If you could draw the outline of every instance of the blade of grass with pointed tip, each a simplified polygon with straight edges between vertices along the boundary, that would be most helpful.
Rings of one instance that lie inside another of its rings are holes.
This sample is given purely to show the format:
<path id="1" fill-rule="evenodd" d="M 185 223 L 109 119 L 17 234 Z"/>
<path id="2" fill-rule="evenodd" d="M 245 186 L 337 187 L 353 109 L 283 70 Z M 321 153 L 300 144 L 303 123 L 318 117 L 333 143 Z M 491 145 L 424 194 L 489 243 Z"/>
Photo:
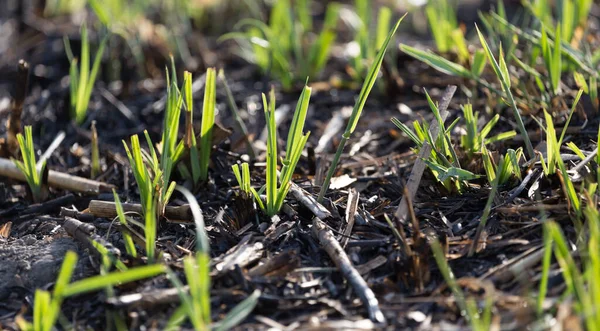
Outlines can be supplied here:
<path id="1" fill-rule="evenodd" d="M 403 52 L 416 59 L 429 65 L 439 71 L 447 74 L 467 78 L 472 78 L 472 73 L 467 69 L 461 65 L 450 61 L 436 54 L 429 52 L 420 50 L 416 48 L 407 45 L 401 44 L 400 48 Z M 485 65 L 485 62 L 482 63 Z"/>
<path id="2" fill-rule="evenodd" d="M 208 169 L 210 162 L 210 157 L 212 146 L 212 133 L 215 121 L 216 93 L 216 70 L 213 68 L 208 68 L 206 75 L 205 92 L 204 97 L 203 110 L 201 128 L 200 151 L 200 179 L 204 181 L 208 180 Z"/>
<path id="3" fill-rule="evenodd" d="M 100 275 L 87 278 L 74 282 L 67 286 L 63 293 L 63 297 L 68 297 L 95 291 L 103 289 L 108 286 L 115 286 L 152 277 L 156 276 L 165 272 L 167 268 L 159 263 L 154 265 L 142 266 L 128 269 L 127 271 L 121 272 L 113 272 L 106 275 Z"/>
<path id="4" fill-rule="evenodd" d="M 278 156 L 277 151 L 277 137 L 275 115 L 275 98 L 274 91 L 272 88 L 269 94 L 270 98 L 269 102 L 267 102 L 267 98 L 265 94 L 262 95 L 263 101 L 263 106 L 265 110 L 265 116 L 267 124 L 267 152 L 266 189 L 266 194 L 267 198 L 266 205 L 268 215 L 272 216 L 276 214 L 275 206 L 277 198 L 277 160 Z"/>
<path id="5" fill-rule="evenodd" d="M 127 222 L 123 208 L 120 200 L 118 195 L 113 188 L 113 195 L 115 202 L 115 206 L 117 214 L 119 221 L 122 226 L 127 226 Z M 131 236 L 127 231 L 122 231 L 123 237 L 125 242 L 125 246 L 127 253 L 133 257 L 137 257 L 137 252 L 135 248 L 135 245 Z"/>
<path id="6" fill-rule="evenodd" d="M 318 201 L 322 202 L 329 187 L 329 184 L 335 172 L 346 142 L 350 137 L 356 128 L 366 101 L 375 82 L 383 61 L 384 56 L 390 42 L 401 22 L 406 15 L 399 19 L 388 35 L 370 69 L 366 79 L 363 84 L 359 97 L 353 109 L 348 125 L 344 134 L 343 135 L 331 165 L 319 194 Z"/>
<path id="7" fill-rule="evenodd" d="M 259 290 L 255 290 L 252 294 L 241 302 L 228 313 L 221 322 L 219 322 L 214 331 L 222 331 L 229 330 L 233 328 L 245 319 L 254 309 L 258 302 L 261 293 Z"/>
<path id="8" fill-rule="evenodd" d="M 521 135 L 525 143 L 528 155 L 531 159 L 535 158 L 535 153 L 526 128 L 525 127 L 518 108 L 515 101 L 513 96 L 510 90 L 510 83 L 503 79 L 504 75 L 485 39 L 476 24 L 476 29 L 481 43 L 487 55 L 488 60 L 492 65 L 492 67 L 502 85 L 504 92 L 508 97 L 509 103 L 513 111 L 513 114 Z"/>

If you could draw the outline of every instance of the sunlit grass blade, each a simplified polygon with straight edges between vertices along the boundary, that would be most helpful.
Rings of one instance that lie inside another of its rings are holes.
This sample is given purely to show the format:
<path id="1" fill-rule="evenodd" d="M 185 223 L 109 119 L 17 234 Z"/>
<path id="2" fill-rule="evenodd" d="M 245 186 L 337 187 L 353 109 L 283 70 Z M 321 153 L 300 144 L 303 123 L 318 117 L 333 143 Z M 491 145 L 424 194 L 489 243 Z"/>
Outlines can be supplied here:
<path id="1" fill-rule="evenodd" d="M 481 43 L 486 53 L 488 60 L 501 83 L 504 93 L 508 98 L 509 104 L 513 111 L 513 115 L 525 144 L 528 155 L 532 160 L 535 156 L 535 153 L 526 128 L 525 127 L 515 100 L 510 89 L 510 77 L 507 71 L 503 71 L 500 67 L 487 43 L 487 42 L 477 26 L 476 29 Z"/>
<path id="2" fill-rule="evenodd" d="M 123 227 L 127 227 L 127 222 L 123 207 L 120 200 L 118 195 L 113 188 L 113 195 L 118 218 L 120 223 Z M 137 257 L 137 252 L 135 248 L 135 245 L 131 236 L 127 230 L 123 231 L 122 232 L 125 243 L 125 247 L 128 254 L 133 257 Z"/>
<path id="3" fill-rule="evenodd" d="M 64 297 L 73 296 L 100 290 L 108 286 L 115 286 L 152 277 L 165 273 L 166 267 L 160 264 L 153 264 L 155 265 L 142 266 L 128 269 L 127 271 L 121 272 L 115 272 L 105 275 L 100 275 L 87 278 L 69 284 L 63 293 Z"/>
<path id="4" fill-rule="evenodd" d="M 330 182 L 335 172 L 347 140 L 349 139 L 356 128 L 361 114 L 369 94 L 375 82 L 383 61 L 384 56 L 390 42 L 405 15 L 401 19 L 399 19 L 388 35 L 377 55 L 373 63 L 365 80 L 357 101 L 356 102 L 349 120 L 348 124 L 340 142 L 337 150 L 318 197 L 318 201 L 322 202 L 329 187 Z"/>
<path id="5" fill-rule="evenodd" d="M 268 215 L 274 215 L 277 211 L 274 210 L 277 194 L 277 160 L 278 156 L 277 151 L 277 140 L 275 116 L 275 96 L 273 88 L 269 94 L 269 102 L 265 94 L 262 95 L 263 103 L 267 125 L 267 152 L 266 189 L 266 206 Z"/>
<path id="6" fill-rule="evenodd" d="M 206 77 L 204 99 L 202 116 L 200 146 L 200 179 L 205 182 L 208 178 L 208 169 L 210 162 L 210 157 L 212 146 L 212 133 L 215 120 L 216 94 L 216 70 L 212 68 L 207 69 Z"/>
<path id="7" fill-rule="evenodd" d="M 441 72 L 451 75 L 467 78 L 471 78 L 473 77 L 472 73 L 468 69 L 461 65 L 450 61 L 441 56 L 438 55 L 431 52 L 423 51 L 413 47 L 406 45 L 402 44 L 400 48 L 403 52 L 416 59 L 427 64 Z M 479 65 L 484 67 L 485 63 L 484 61 L 482 65 L 480 61 Z M 481 71 L 484 69 L 482 68 L 476 70 Z"/>
<path id="8" fill-rule="evenodd" d="M 67 53 L 71 62 L 70 71 L 70 93 L 71 115 L 79 125 L 85 120 L 88 107 L 92 92 L 100 66 L 101 61 L 108 38 L 106 35 L 102 40 L 97 50 L 90 72 L 90 51 L 87 28 L 82 24 L 81 31 L 81 51 L 79 60 L 73 58 L 70 50 L 70 46 L 66 38 L 65 42 Z"/>
<path id="9" fill-rule="evenodd" d="M 230 330 L 244 320 L 254 309 L 258 302 L 261 293 L 259 290 L 255 290 L 252 294 L 241 302 L 228 313 L 220 323 L 215 327 L 215 331 L 221 331 Z"/>
<path id="10" fill-rule="evenodd" d="M 433 239 L 430 243 L 430 246 L 439 269 L 439 270 L 452 293 L 460 310 L 464 315 L 473 330 L 480 331 L 489 330 L 490 326 L 489 324 L 491 313 L 491 308 L 493 304 L 493 298 L 487 298 L 485 308 L 481 314 L 480 314 L 476 303 L 471 299 L 466 299 L 465 295 L 458 284 L 447 261 L 442 247 L 437 239 Z M 494 293 L 486 293 L 486 295 L 490 296 Z"/>
<path id="11" fill-rule="evenodd" d="M 17 134 L 17 138 L 23 162 L 13 159 L 14 163 L 24 176 L 31 191 L 34 202 L 41 202 L 44 197 L 42 185 L 43 174 L 46 166 L 46 161 L 44 160 L 38 165 L 36 161 L 36 155 L 33 141 L 32 126 L 25 126 L 24 131 L 25 135 L 21 134 L 22 133 Z"/>
<path id="12" fill-rule="evenodd" d="M 191 174 L 190 174 L 193 184 L 195 185 L 199 182 L 201 173 L 201 168 L 196 136 L 194 131 L 193 122 L 193 101 L 192 78 L 192 74 L 187 71 L 184 74 L 183 92 L 184 98 L 184 103 L 186 111 L 186 119 L 184 143 L 190 154 Z M 180 166 L 184 166 L 181 163 Z"/>

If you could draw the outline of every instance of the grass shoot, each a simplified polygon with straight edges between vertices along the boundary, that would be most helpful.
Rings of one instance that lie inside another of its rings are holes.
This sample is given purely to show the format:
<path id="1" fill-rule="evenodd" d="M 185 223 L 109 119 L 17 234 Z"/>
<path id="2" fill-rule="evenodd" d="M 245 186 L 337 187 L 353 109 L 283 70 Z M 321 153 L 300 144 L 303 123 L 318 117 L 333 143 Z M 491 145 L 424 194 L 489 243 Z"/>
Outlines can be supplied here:
<path id="1" fill-rule="evenodd" d="M 43 178 L 46 165 L 46 161 L 42 160 L 36 163 L 36 156 L 32 134 L 32 126 L 25 126 L 25 135 L 19 133 L 17 137 L 23 161 L 12 160 L 25 177 L 31 192 L 34 202 L 40 202 L 44 199 Z"/>
<path id="2" fill-rule="evenodd" d="M 70 61 L 70 97 L 71 117 L 75 120 L 77 124 L 82 124 L 86 118 L 88 107 L 92 92 L 100 66 L 100 64 L 108 38 L 104 37 L 97 51 L 90 71 L 90 54 L 87 30 L 86 26 L 82 24 L 81 33 L 81 37 L 82 41 L 80 59 L 74 58 L 69 45 L 68 39 L 65 38 L 65 48 Z"/>
<path id="3" fill-rule="evenodd" d="M 459 285 L 446 259 L 443 248 L 437 239 L 433 239 L 430 243 L 431 248 L 439 269 L 446 283 L 452 292 L 460 311 L 465 317 L 469 323 L 472 330 L 481 331 L 490 330 L 492 314 L 492 309 L 494 301 L 492 294 L 494 293 L 486 293 L 485 305 L 482 312 L 479 311 L 478 305 L 474 299 L 466 297 Z"/>
<path id="4" fill-rule="evenodd" d="M 86 293 L 100 290 L 110 286 L 119 285 L 155 276 L 165 272 L 166 268 L 161 264 L 144 266 L 129 269 L 122 272 L 117 271 L 104 275 L 100 275 L 87 278 L 71 283 L 70 281 L 77 264 L 77 254 L 69 250 L 65 256 L 52 293 L 48 291 L 39 289 L 34 293 L 33 322 L 26 321 L 22 316 L 17 316 L 17 323 L 22 330 L 33 331 L 52 331 L 56 322 L 59 317 L 62 302 L 69 297 Z"/>
<path id="5" fill-rule="evenodd" d="M 346 143 L 356 128 L 366 101 L 373 87 L 382 64 L 385 53 L 391 40 L 399 26 L 404 16 L 397 21 L 397 22 L 391 30 L 382 45 L 370 69 L 361 89 L 358 99 L 355 104 L 346 129 L 342 136 L 330 167 L 322 186 L 317 201 L 322 202 L 329 187 L 330 182 L 336 170 Z"/>
<path id="6" fill-rule="evenodd" d="M 499 114 L 494 115 L 479 131 L 478 127 L 481 120 L 479 116 L 479 112 L 473 112 L 472 104 L 468 103 L 462 107 L 463 117 L 465 121 L 466 135 L 461 136 L 461 147 L 471 156 L 476 153 L 481 153 L 484 145 L 495 142 L 511 138 L 515 136 L 516 132 L 513 130 L 501 133 L 495 136 L 488 138 L 488 136 L 500 118 Z"/>
<path id="7" fill-rule="evenodd" d="M 189 287 L 189 291 L 185 290 L 174 271 L 168 270 L 169 278 L 177 289 L 181 301 L 181 305 L 170 319 L 168 329 L 176 329 L 185 319 L 188 318 L 196 331 L 213 329 L 220 330 L 229 330 L 245 319 L 251 313 L 258 302 L 260 291 L 256 291 L 239 304 L 216 325 L 211 325 L 210 286 L 210 255 L 207 235 L 204 228 L 204 222 L 201 210 L 193 194 L 184 187 L 178 186 L 177 189 L 183 194 L 190 204 L 196 226 L 196 249 L 195 256 L 186 256 L 183 260 L 184 273 Z"/>
<path id="8" fill-rule="evenodd" d="M 267 147 L 266 194 L 265 212 L 270 217 L 276 215 L 282 207 L 285 198 L 291 186 L 290 181 L 309 136 L 310 132 L 304 134 L 303 129 L 310 98 L 311 88 L 306 85 L 301 95 L 293 118 L 292 125 L 288 134 L 288 139 L 286 145 L 286 151 L 281 172 L 280 183 L 278 186 L 277 165 L 278 156 L 277 147 L 277 131 L 275 119 L 275 94 L 273 89 L 269 94 L 269 101 L 264 93 L 262 96 L 267 126 Z"/>
<path id="9" fill-rule="evenodd" d="M 124 141 L 123 143 L 138 187 L 143 212 L 144 222 L 145 248 L 146 254 L 151 261 L 155 256 L 155 247 L 157 223 L 157 214 L 156 205 L 158 197 L 156 195 L 155 188 L 158 184 L 158 180 L 160 180 L 160 176 L 155 173 L 155 180 L 153 180 L 149 171 L 144 162 L 144 158 L 138 136 L 135 135 L 131 137 L 131 150 Z M 153 157 L 156 162 L 156 154 L 153 152 Z M 155 171 L 161 171 L 156 168 Z M 150 145 L 152 151 L 154 150 Z"/>
<path id="10" fill-rule="evenodd" d="M 288 0 L 275 1 L 271 9 L 268 25 L 257 19 L 246 19 L 239 22 L 234 29 L 242 31 L 224 34 L 219 40 L 236 39 L 242 47 L 242 56 L 251 63 L 258 65 L 263 72 L 280 81 L 285 90 L 289 90 L 306 77 L 317 77 L 327 62 L 333 43 L 337 37 L 336 28 L 340 4 L 334 3 L 328 3 L 321 31 L 316 33 L 310 17 L 310 10 L 311 1 L 300 1 L 292 6 L 292 1 Z"/>

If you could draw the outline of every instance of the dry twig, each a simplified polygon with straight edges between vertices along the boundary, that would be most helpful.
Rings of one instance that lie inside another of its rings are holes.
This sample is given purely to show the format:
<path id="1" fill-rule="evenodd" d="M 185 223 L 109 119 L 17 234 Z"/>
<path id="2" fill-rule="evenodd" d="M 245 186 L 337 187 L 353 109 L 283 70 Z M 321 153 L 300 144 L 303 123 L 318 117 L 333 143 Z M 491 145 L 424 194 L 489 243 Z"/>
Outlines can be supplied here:
<path id="1" fill-rule="evenodd" d="M 76 176 L 74 176 L 61 172 L 50 170 L 48 174 L 48 184 L 49 186 L 65 190 L 89 194 L 98 194 L 104 192 L 109 192 L 114 186 L 110 184 Z M 25 181 L 25 177 L 21 171 L 16 166 L 13 161 L 4 158 L 0 158 L 0 176 L 3 176 L 22 181 Z"/>

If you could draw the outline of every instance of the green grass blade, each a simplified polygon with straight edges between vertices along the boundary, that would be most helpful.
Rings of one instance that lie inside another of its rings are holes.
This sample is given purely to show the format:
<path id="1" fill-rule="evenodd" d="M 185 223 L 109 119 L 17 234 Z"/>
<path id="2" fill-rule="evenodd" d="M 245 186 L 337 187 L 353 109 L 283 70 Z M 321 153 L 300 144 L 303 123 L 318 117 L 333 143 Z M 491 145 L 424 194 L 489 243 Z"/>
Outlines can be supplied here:
<path id="1" fill-rule="evenodd" d="M 547 295 L 549 274 L 551 264 L 553 241 L 548 229 L 545 225 L 543 228 L 543 233 L 544 243 L 543 248 L 544 252 L 542 260 L 542 273 L 540 281 L 539 290 L 537 300 L 536 309 L 538 316 L 542 315 L 544 310 L 543 305 Z"/>
<path id="2" fill-rule="evenodd" d="M 128 269 L 127 271 L 121 272 L 114 272 L 104 275 L 100 275 L 87 278 L 81 280 L 70 284 L 63 292 L 63 297 L 68 297 L 78 295 L 103 289 L 108 286 L 115 286 L 152 277 L 153 277 L 166 272 L 166 267 L 160 264 L 156 264 L 154 265 L 142 266 Z"/>
<path id="3" fill-rule="evenodd" d="M 121 225 L 125 227 L 127 226 L 127 222 L 123 207 L 118 195 L 113 188 L 113 196 L 115 201 L 115 205 L 117 213 L 117 216 Z M 125 242 L 125 246 L 127 253 L 133 257 L 137 257 L 137 252 L 135 248 L 135 245 L 131 236 L 127 231 L 122 231 L 123 237 Z"/>
<path id="4" fill-rule="evenodd" d="M 81 44 L 80 65 L 80 75 L 78 81 L 79 86 L 77 90 L 78 90 L 76 111 L 76 119 L 78 119 L 82 116 L 80 114 L 86 110 L 82 108 L 85 103 L 85 98 L 86 88 L 88 84 L 90 55 L 88 35 L 86 26 L 83 24 L 81 30 L 81 38 L 82 46 Z"/>
<path id="5" fill-rule="evenodd" d="M 78 113 L 76 119 L 79 124 L 83 123 L 86 115 L 93 88 L 95 83 L 104 51 L 106 45 L 108 40 L 108 36 L 105 36 L 101 42 L 99 47 L 96 53 L 90 74 L 85 86 L 80 88 L 85 88 L 85 93 L 83 97 L 83 104 L 79 108 L 80 112 Z"/>
<path id="6" fill-rule="evenodd" d="M 583 89 L 580 89 L 574 100 L 570 111 L 567 120 L 564 125 L 561 135 L 557 143 L 559 148 L 561 146 L 568 127 L 570 123 L 572 116 L 574 113 L 581 97 L 583 93 Z"/>
<path id="7" fill-rule="evenodd" d="M 218 325 L 215 329 L 215 331 L 221 331 L 230 330 L 244 320 L 254 309 L 258 302 L 261 293 L 259 290 L 255 290 L 252 294 L 230 311 Z"/>
<path id="8" fill-rule="evenodd" d="M 272 217 L 278 211 L 274 209 L 277 198 L 277 160 L 278 156 L 277 151 L 277 137 L 275 117 L 275 99 L 274 90 L 272 89 L 269 94 L 271 99 L 268 103 L 265 94 L 262 95 L 263 101 L 263 106 L 265 110 L 265 115 L 267 123 L 267 159 L 266 182 L 266 192 L 267 200 L 266 202 L 267 214 Z"/>
<path id="9" fill-rule="evenodd" d="M 370 69 L 354 107 L 347 127 L 343 135 L 335 155 L 320 192 L 318 199 L 319 203 L 323 201 L 325 194 L 329 187 L 329 184 L 335 172 L 346 142 L 354 131 L 357 125 L 366 101 L 375 82 L 383 61 L 384 56 L 389 44 L 405 15 L 399 19 L 388 35 L 386 39 L 378 53 L 376 58 Z"/>
<path id="10" fill-rule="evenodd" d="M 204 98 L 202 120 L 201 126 L 200 153 L 200 179 L 204 181 L 208 180 L 208 169 L 210 162 L 210 157 L 212 146 L 212 132 L 215 120 L 216 94 L 216 70 L 213 68 L 208 68 L 206 75 L 205 91 Z"/>
<path id="11" fill-rule="evenodd" d="M 427 64 L 437 70 L 443 73 L 460 77 L 468 78 L 472 78 L 472 73 L 467 69 L 461 65 L 450 61 L 436 54 L 429 52 L 420 50 L 416 48 L 406 45 L 402 44 L 400 48 L 403 52 L 416 59 Z M 485 62 L 482 63 L 485 65 Z"/>
<path id="12" fill-rule="evenodd" d="M 508 96 L 510 106 L 513 110 L 513 114 L 521 135 L 525 143 L 528 154 L 528 156 L 532 159 L 536 156 L 527 131 L 522 120 L 520 113 L 513 96 L 510 90 L 510 83 L 506 80 L 510 80 L 510 77 L 505 77 L 496 60 L 484 37 L 476 25 L 476 29 L 481 43 L 486 53 L 488 60 L 492 65 L 493 69 L 501 83 L 505 94 Z"/>

